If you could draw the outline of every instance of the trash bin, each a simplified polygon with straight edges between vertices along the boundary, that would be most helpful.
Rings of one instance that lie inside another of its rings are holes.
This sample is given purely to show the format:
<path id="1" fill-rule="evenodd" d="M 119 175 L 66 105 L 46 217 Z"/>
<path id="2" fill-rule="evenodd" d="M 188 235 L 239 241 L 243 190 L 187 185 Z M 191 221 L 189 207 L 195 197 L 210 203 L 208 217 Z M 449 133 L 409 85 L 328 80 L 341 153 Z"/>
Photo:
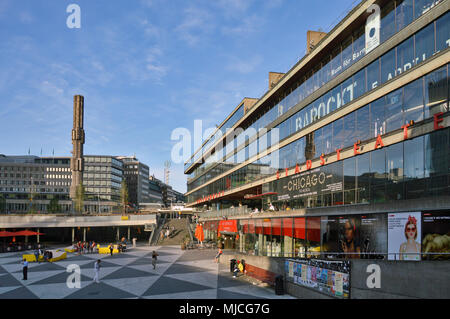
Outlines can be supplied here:
<path id="1" fill-rule="evenodd" d="M 231 259 L 230 262 L 230 272 L 233 272 L 236 264 L 236 259 Z"/>
<path id="2" fill-rule="evenodd" d="M 283 277 L 284 276 L 280 275 L 275 278 L 275 291 L 276 295 L 284 295 L 284 282 Z"/>

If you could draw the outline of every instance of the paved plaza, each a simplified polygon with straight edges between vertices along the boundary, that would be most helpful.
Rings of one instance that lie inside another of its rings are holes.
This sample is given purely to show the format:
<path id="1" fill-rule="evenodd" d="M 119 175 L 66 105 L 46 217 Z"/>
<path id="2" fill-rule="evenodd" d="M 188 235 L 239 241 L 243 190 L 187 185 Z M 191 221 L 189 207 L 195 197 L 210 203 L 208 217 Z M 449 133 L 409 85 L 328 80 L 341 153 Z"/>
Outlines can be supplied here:
<path id="1" fill-rule="evenodd" d="M 22 280 L 21 255 L 27 252 L 21 252 L 0 254 L 0 299 L 153 299 L 294 299 L 288 295 L 276 295 L 273 288 L 258 286 L 240 278 L 233 278 L 228 264 L 214 264 L 214 256 L 216 252 L 212 250 L 191 250 L 183 251 L 177 246 L 164 246 L 150 247 L 142 244 L 121 254 L 109 255 L 90 254 L 82 255 L 68 253 L 67 259 L 52 263 L 29 263 L 28 280 Z M 66 283 L 68 276 L 72 274 L 66 271 L 67 265 L 78 264 L 81 270 L 81 288 L 69 288 Z M 100 283 L 93 282 L 94 272 L 94 261 L 101 258 Z M 151 257 L 153 249 L 159 254 L 156 269 L 151 265 Z"/>

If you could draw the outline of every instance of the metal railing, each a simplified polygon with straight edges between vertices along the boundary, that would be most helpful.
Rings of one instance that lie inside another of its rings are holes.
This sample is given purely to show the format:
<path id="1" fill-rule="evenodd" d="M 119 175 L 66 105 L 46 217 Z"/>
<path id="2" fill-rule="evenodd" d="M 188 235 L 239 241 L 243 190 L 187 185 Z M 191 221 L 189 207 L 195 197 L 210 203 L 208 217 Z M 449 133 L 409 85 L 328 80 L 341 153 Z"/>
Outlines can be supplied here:
<path id="1" fill-rule="evenodd" d="M 214 211 L 208 211 L 203 213 L 199 213 L 200 218 L 213 218 L 228 217 L 244 215 L 247 215 L 251 213 L 251 209 L 250 209 L 245 205 L 243 206 L 242 206 L 231 208 Z"/>
<path id="2" fill-rule="evenodd" d="M 290 253 L 282 253 L 278 256 L 275 256 L 275 254 L 268 253 L 268 251 L 262 250 L 257 256 L 271 257 L 282 258 L 311 258 L 334 259 L 379 259 L 395 261 L 413 261 L 428 260 L 431 258 L 422 258 L 425 257 L 441 257 L 445 259 L 450 259 L 450 252 L 426 253 L 396 253 L 374 252 L 359 252 L 361 253 L 353 252 L 348 253 L 340 252 L 323 252 L 307 251 L 295 254 L 294 252 Z M 239 251 L 239 253 L 253 255 L 246 251 Z M 409 258 L 411 256 L 419 257 L 416 259 Z M 393 256 L 393 258 L 389 258 L 389 256 Z M 407 257 L 405 260 L 405 256 Z"/>

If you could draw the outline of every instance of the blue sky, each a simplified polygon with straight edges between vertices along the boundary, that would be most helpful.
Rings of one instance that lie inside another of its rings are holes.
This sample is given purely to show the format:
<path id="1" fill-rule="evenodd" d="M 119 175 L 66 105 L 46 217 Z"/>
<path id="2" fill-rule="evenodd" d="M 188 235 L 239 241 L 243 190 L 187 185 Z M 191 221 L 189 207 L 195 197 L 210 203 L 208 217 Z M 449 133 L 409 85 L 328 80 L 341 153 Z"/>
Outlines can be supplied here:
<path id="1" fill-rule="evenodd" d="M 71 134 L 73 110 L 73 95 L 80 94 L 85 96 L 85 127 L 86 135 L 85 154 L 114 155 L 134 155 L 150 167 L 150 173 L 163 180 L 164 162 L 170 159 L 172 147 L 177 141 L 171 141 L 171 132 L 180 126 L 193 132 L 194 120 L 202 120 L 204 130 L 218 124 L 246 97 L 260 98 L 268 88 L 268 72 L 287 72 L 306 52 L 306 30 L 329 31 L 359 0 L 150 0 L 110 1 L 102 0 L 0 0 L 0 141 L 0 153 L 8 155 L 26 155 L 30 147 L 33 155 L 51 156 L 71 156 Z M 186 178 L 183 174 L 183 164 L 172 163 L 170 183 L 177 191 L 186 192 Z M 69 15 L 65 10 L 73 2 L 81 7 L 81 29 L 69 29 L 65 23 Z"/>

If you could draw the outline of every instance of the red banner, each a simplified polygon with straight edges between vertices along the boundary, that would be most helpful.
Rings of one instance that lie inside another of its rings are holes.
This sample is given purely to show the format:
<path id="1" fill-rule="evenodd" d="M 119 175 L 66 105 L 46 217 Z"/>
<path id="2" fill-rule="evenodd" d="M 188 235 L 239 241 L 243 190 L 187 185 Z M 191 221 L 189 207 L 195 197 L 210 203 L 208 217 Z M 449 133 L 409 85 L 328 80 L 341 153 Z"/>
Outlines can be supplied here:
<path id="1" fill-rule="evenodd" d="M 236 233 L 238 232 L 237 227 L 237 220 L 223 220 L 219 222 L 219 226 L 218 231 L 221 232 L 225 232 Z"/>

